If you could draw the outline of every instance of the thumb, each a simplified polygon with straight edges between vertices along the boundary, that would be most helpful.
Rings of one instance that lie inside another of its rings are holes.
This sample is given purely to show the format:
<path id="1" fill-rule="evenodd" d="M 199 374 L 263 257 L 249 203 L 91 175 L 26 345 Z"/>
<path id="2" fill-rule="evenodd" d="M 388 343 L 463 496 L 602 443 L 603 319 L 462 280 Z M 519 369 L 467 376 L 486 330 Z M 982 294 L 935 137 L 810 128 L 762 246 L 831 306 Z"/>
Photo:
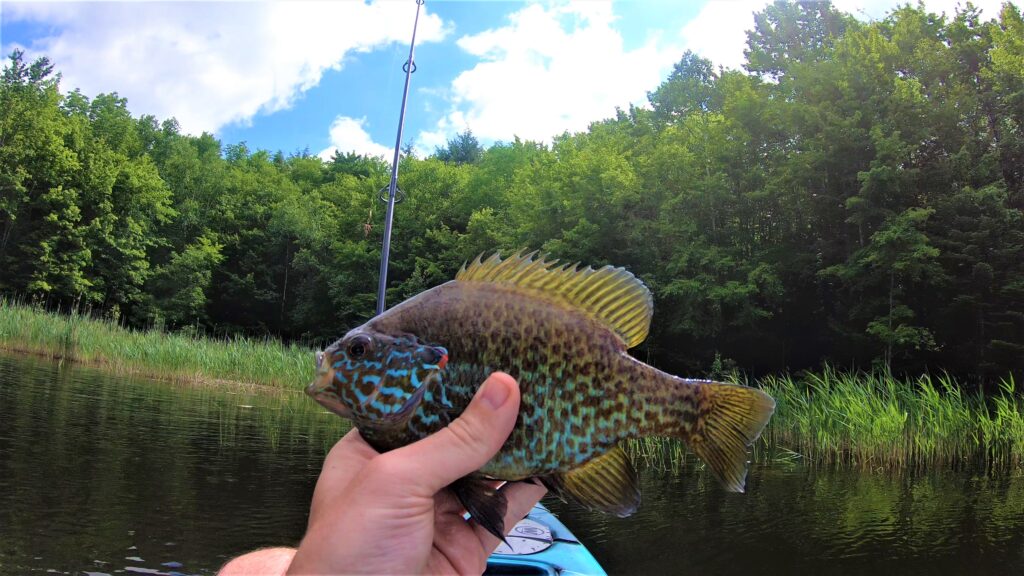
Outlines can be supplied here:
<path id="1" fill-rule="evenodd" d="M 409 485 L 415 489 L 423 489 L 426 495 L 431 496 L 456 480 L 481 468 L 498 452 L 515 425 L 520 403 L 520 395 L 517 382 L 510 375 L 496 371 L 490 375 L 477 392 L 466 410 L 445 428 L 417 442 L 391 452 L 385 456 L 394 456 L 396 461 L 406 463 Z"/>

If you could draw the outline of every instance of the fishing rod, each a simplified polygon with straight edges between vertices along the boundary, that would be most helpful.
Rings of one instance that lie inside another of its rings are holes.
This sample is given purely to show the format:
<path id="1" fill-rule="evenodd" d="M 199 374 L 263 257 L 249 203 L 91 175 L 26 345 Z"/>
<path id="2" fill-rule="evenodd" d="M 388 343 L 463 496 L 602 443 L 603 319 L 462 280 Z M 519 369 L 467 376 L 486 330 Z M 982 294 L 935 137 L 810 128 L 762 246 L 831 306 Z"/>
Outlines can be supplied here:
<path id="1" fill-rule="evenodd" d="M 406 74 L 393 159 L 390 182 L 388 188 L 387 206 L 380 269 L 376 315 L 382 314 L 385 308 L 386 289 L 390 247 L 394 210 L 398 189 L 397 184 L 400 150 L 403 132 L 407 101 L 412 73 L 416 71 L 414 56 L 415 41 L 420 9 L 424 4 L 426 0 L 416 0 L 417 7 L 408 59 L 403 66 L 403 70 Z"/>

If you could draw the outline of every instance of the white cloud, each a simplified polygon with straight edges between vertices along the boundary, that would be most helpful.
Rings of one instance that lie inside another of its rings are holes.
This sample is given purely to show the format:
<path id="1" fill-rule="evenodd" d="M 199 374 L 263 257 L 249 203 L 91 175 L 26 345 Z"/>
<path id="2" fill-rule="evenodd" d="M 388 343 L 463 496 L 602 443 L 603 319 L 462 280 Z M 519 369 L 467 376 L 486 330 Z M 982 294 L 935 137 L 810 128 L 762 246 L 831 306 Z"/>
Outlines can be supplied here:
<path id="1" fill-rule="evenodd" d="M 746 32 L 754 27 L 753 14 L 762 10 L 769 4 L 769 0 L 713 0 L 706 3 L 699 13 L 683 27 L 681 34 L 685 48 L 693 51 L 710 60 L 713 64 L 738 69 L 745 63 Z M 834 4 L 838 10 L 849 13 L 862 20 L 880 19 L 899 5 L 908 3 L 904 0 L 834 0 Z M 944 12 L 949 19 L 955 15 L 957 6 L 963 6 L 965 2 L 957 0 L 925 0 L 927 10 L 938 13 Z M 982 17 L 988 19 L 997 17 L 1003 0 L 973 0 L 973 4 L 983 10 Z"/>
<path id="2" fill-rule="evenodd" d="M 247 122 L 258 113 L 269 113 L 289 107 L 300 94 L 317 84 L 325 70 L 339 68 L 348 54 L 368 51 L 393 42 L 407 43 L 414 13 L 406 3 L 382 1 L 371 4 L 360 2 L 282 2 L 248 3 L 220 2 L 51 4 L 47 3 L 4 3 L 4 21 L 30 20 L 54 25 L 56 34 L 33 41 L 27 56 L 47 55 L 62 73 L 64 89 L 81 88 L 86 95 L 116 91 L 128 101 L 134 114 L 152 113 L 159 118 L 176 117 L 185 132 L 214 131 L 232 122 Z M 447 33 L 438 16 L 424 12 L 420 17 L 417 42 L 437 41 Z"/>
<path id="3" fill-rule="evenodd" d="M 665 48 L 654 39 L 633 50 L 625 50 L 622 36 L 614 27 L 615 20 L 610 2 L 587 2 L 568 5 L 530 4 L 511 14 L 505 26 L 462 37 L 456 42 L 460 48 L 479 59 L 479 63 L 458 75 L 453 82 L 448 96 L 450 107 L 434 129 L 421 132 L 416 141 L 418 149 L 431 151 L 452 136 L 468 128 L 482 141 L 509 140 L 515 135 L 525 139 L 545 141 L 562 132 L 584 130 L 591 122 L 612 116 L 615 108 L 646 102 L 646 91 L 655 88 L 682 52 L 678 47 Z"/>
<path id="4" fill-rule="evenodd" d="M 728 68 L 740 68 L 745 61 L 744 52 L 746 45 L 746 32 L 754 27 L 754 13 L 762 10 L 769 2 L 765 0 L 738 0 L 734 1 L 712 1 L 707 3 L 696 16 L 685 25 L 681 32 L 685 48 L 694 52 L 708 59 L 716 66 L 724 66 Z"/>
<path id="5" fill-rule="evenodd" d="M 330 160 L 336 150 L 345 153 L 354 152 L 359 155 L 382 156 L 389 162 L 393 159 L 394 148 L 375 143 L 364 127 L 366 121 L 366 117 L 358 119 L 339 115 L 332 123 L 330 129 L 330 146 L 320 152 L 319 156 L 325 160 Z"/>

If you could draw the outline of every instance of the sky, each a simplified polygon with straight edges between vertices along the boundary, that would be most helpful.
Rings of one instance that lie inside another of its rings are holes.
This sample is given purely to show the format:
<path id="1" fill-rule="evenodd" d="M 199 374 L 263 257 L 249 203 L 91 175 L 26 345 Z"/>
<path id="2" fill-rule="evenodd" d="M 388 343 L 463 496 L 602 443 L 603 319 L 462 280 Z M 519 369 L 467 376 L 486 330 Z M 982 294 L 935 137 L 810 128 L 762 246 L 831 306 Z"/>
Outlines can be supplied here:
<path id="1" fill-rule="evenodd" d="M 22 48 L 30 59 L 46 55 L 62 75 L 61 90 L 79 89 L 87 96 L 115 92 L 126 99 L 132 115 L 152 114 L 159 120 L 175 117 L 184 133 L 212 133 L 225 144 L 245 142 L 250 149 L 316 154 L 328 159 L 335 150 L 382 156 L 390 161 L 394 149 L 410 39 L 418 8 L 414 0 L 246 2 L 13 2 L 0 0 L 0 47 L 5 55 Z M 646 93 L 657 88 L 686 50 L 692 50 L 725 68 L 741 68 L 747 30 L 753 27 L 753 13 L 765 7 L 767 0 L 715 0 L 708 2 L 674 0 L 486 2 L 428 0 L 420 9 L 403 141 L 412 144 L 417 155 L 425 156 L 468 128 L 485 145 L 517 138 L 547 142 L 560 133 L 584 131 L 590 123 L 614 116 L 616 108 L 646 104 Z M 862 19 L 881 18 L 898 3 L 893 0 L 836 0 L 837 7 Z M 953 16 L 957 0 L 926 0 L 927 9 Z M 974 0 L 986 19 L 997 17 L 1000 0 Z"/>

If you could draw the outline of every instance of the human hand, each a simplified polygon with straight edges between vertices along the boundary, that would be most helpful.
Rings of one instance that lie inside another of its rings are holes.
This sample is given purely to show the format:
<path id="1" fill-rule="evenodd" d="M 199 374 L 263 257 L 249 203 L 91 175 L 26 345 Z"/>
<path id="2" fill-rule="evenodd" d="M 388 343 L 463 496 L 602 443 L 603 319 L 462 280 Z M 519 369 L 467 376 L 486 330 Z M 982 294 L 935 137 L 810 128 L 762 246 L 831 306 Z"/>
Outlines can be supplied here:
<path id="1" fill-rule="evenodd" d="M 464 510 L 454 495 L 444 488 L 461 477 L 478 470 L 499 450 L 515 424 L 520 400 L 517 382 L 505 373 L 494 373 L 487 379 L 463 414 L 446 428 L 413 444 L 380 455 L 353 429 L 330 450 L 315 489 L 306 536 L 297 550 L 275 549 L 252 553 L 248 556 L 262 553 L 275 564 L 253 564 L 262 570 L 287 568 L 287 574 L 364 574 L 481 573 L 499 540 L 471 520 L 463 519 Z M 526 483 L 512 483 L 501 489 L 508 501 L 504 524 L 509 528 L 519 521 L 545 493 L 545 488 Z M 223 575 L 236 563 L 244 564 L 245 555 L 226 565 Z"/>

